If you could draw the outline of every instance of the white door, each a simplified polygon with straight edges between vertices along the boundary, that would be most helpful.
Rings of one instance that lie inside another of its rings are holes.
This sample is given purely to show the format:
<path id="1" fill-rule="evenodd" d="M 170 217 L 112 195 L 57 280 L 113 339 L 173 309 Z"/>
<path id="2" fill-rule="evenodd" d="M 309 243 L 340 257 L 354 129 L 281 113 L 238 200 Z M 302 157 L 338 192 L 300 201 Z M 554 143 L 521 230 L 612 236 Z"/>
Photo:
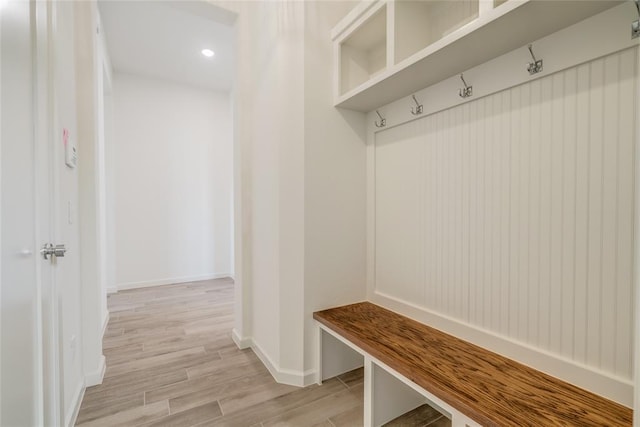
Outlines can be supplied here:
<path id="1" fill-rule="evenodd" d="M 49 5 L 44 2 L 17 1 L 0 1 L 0 196 L 0 417 L 0 426 L 60 425 L 60 418 L 57 331 L 57 294 L 53 277 L 56 261 L 44 260 L 40 253 L 41 246 L 52 241 L 50 216 L 51 202 L 54 196 L 51 181 L 51 120 L 49 72 L 47 60 L 49 45 L 48 23 Z"/>

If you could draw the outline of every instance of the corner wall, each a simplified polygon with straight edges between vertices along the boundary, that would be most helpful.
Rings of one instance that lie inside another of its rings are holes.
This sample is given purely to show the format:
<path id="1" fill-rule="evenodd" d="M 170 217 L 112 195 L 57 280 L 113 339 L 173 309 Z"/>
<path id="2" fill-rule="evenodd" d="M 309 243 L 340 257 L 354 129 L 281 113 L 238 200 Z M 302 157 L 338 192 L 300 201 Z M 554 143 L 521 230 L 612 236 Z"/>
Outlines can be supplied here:
<path id="1" fill-rule="evenodd" d="M 236 312 L 234 337 L 241 346 L 252 346 L 278 381 L 296 385 L 306 385 L 315 381 L 314 361 L 316 353 L 312 315 L 313 310 L 365 299 L 365 138 L 364 114 L 335 110 L 332 100 L 332 51 L 328 30 L 357 3 L 348 2 L 214 2 L 219 6 L 236 12 L 237 66 L 235 89 L 235 144 L 237 225 Z"/>
<path id="2" fill-rule="evenodd" d="M 363 113 L 333 107 L 333 45 L 329 36 L 330 31 L 357 3 L 348 1 L 334 2 L 317 1 L 305 3 L 305 62 L 304 66 L 305 86 L 305 253 L 304 273 L 305 279 L 305 371 L 312 371 L 315 367 L 317 352 L 317 329 L 312 318 L 313 312 L 335 306 L 366 300 L 366 190 L 366 128 Z"/>

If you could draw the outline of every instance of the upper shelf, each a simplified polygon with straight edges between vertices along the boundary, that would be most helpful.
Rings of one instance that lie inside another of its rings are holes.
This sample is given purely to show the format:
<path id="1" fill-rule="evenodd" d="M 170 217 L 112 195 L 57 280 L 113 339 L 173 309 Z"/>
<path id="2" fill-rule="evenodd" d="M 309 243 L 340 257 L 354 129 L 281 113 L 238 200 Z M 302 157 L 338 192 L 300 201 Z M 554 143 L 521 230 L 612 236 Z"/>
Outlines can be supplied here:
<path id="1" fill-rule="evenodd" d="M 620 4 L 624 0 L 594 0 L 586 1 L 564 0 L 496 0 L 490 3 L 485 0 L 439 1 L 425 1 L 380 0 L 364 3 L 345 18 L 332 32 L 337 56 L 336 67 L 335 106 L 366 112 L 436 83 Z"/>

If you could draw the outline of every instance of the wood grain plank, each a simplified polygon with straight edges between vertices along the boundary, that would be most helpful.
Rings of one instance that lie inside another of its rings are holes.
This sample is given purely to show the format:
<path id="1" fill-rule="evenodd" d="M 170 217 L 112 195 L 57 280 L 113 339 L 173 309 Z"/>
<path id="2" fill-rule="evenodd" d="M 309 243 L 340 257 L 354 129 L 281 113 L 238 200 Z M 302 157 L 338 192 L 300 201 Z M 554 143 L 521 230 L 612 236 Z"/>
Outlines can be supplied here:
<path id="1" fill-rule="evenodd" d="M 105 352 L 108 373 L 101 385 L 90 387 L 85 394 L 77 422 L 108 426 L 113 425 L 139 426 L 144 425 L 186 426 L 218 423 L 224 425 L 262 427 L 261 423 L 268 418 L 275 418 L 326 397 L 348 391 L 356 407 L 350 409 L 363 413 L 363 369 L 347 373 L 321 387 L 315 386 L 303 389 L 277 383 L 251 349 L 240 350 L 231 339 L 228 317 L 232 310 L 233 282 L 215 280 L 199 283 L 172 285 L 128 291 L 108 296 L 109 308 L 119 310 L 110 319 L 109 330 L 127 333 L 105 337 L 104 342 L 111 343 Z M 300 423 L 309 425 L 318 421 L 318 414 L 295 419 Z M 333 427 L 328 417 L 336 412 L 328 411 L 321 423 Z M 208 302 L 201 303 L 206 294 Z M 352 422 L 344 426 L 355 427 Z"/>
<path id="2" fill-rule="evenodd" d="M 218 418 L 223 415 L 218 402 L 210 402 L 205 404 L 186 410 L 180 412 L 172 413 L 169 416 L 158 419 L 143 425 L 146 427 L 189 427 L 204 422 Z"/>
<path id="3" fill-rule="evenodd" d="M 223 426 L 231 427 L 244 426 L 249 426 L 280 415 L 297 407 L 304 406 L 322 399 L 333 394 L 342 392 L 346 387 L 336 379 L 325 382 L 322 386 L 312 386 L 289 393 L 253 406 L 245 410 L 233 413 L 211 421 L 203 423 L 202 426 L 214 426 L 218 427 Z"/>
<path id="4" fill-rule="evenodd" d="M 84 399 L 94 399 L 96 400 L 105 399 L 129 393 L 134 393 L 186 380 L 188 377 L 185 369 L 169 370 L 164 366 L 158 369 L 139 371 L 135 373 L 127 373 L 113 377 L 106 378 L 101 385 L 87 388 Z"/>
<path id="5" fill-rule="evenodd" d="M 352 408 L 359 406 L 360 400 L 354 396 L 355 395 L 348 390 L 341 391 L 343 392 L 331 394 L 323 398 L 307 404 L 303 406 L 299 406 L 293 409 L 275 417 L 262 422 L 264 427 L 277 427 L 302 426 L 314 424 L 322 421 L 327 418 L 341 413 Z"/>
<path id="6" fill-rule="evenodd" d="M 118 412 L 110 416 L 100 418 L 78 425 L 84 427 L 109 427 L 139 425 L 165 416 L 170 412 L 166 401 L 162 401 L 147 405 L 140 406 L 129 410 Z"/>
<path id="7" fill-rule="evenodd" d="M 119 396 L 114 398 L 97 400 L 84 399 L 82 403 L 76 423 L 79 424 L 85 423 L 96 419 L 106 417 L 114 414 L 120 412 L 140 406 L 144 406 L 144 394 L 141 392 L 129 395 Z"/>
<path id="8" fill-rule="evenodd" d="M 486 427 L 496 426 L 551 425 L 586 426 L 601 426 L 605 425 L 630 426 L 632 422 L 632 411 L 628 408 L 511 360 L 370 303 L 364 302 L 313 313 L 314 319 L 343 336 L 415 383 Z"/>

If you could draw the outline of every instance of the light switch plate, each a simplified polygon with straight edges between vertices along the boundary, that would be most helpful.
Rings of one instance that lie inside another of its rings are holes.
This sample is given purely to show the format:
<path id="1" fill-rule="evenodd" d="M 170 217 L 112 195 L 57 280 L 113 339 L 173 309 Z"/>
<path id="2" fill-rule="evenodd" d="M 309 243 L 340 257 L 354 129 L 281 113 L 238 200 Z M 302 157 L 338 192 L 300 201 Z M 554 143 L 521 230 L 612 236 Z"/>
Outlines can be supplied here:
<path id="1" fill-rule="evenodd" d="M 78 159 L 76 146 L 71 138 L 67 129 L 63 129 L 63 141 L 65 153 L 65 164 L 70 168 L 75 168 L 77 165 L 77 159 Z"/>

